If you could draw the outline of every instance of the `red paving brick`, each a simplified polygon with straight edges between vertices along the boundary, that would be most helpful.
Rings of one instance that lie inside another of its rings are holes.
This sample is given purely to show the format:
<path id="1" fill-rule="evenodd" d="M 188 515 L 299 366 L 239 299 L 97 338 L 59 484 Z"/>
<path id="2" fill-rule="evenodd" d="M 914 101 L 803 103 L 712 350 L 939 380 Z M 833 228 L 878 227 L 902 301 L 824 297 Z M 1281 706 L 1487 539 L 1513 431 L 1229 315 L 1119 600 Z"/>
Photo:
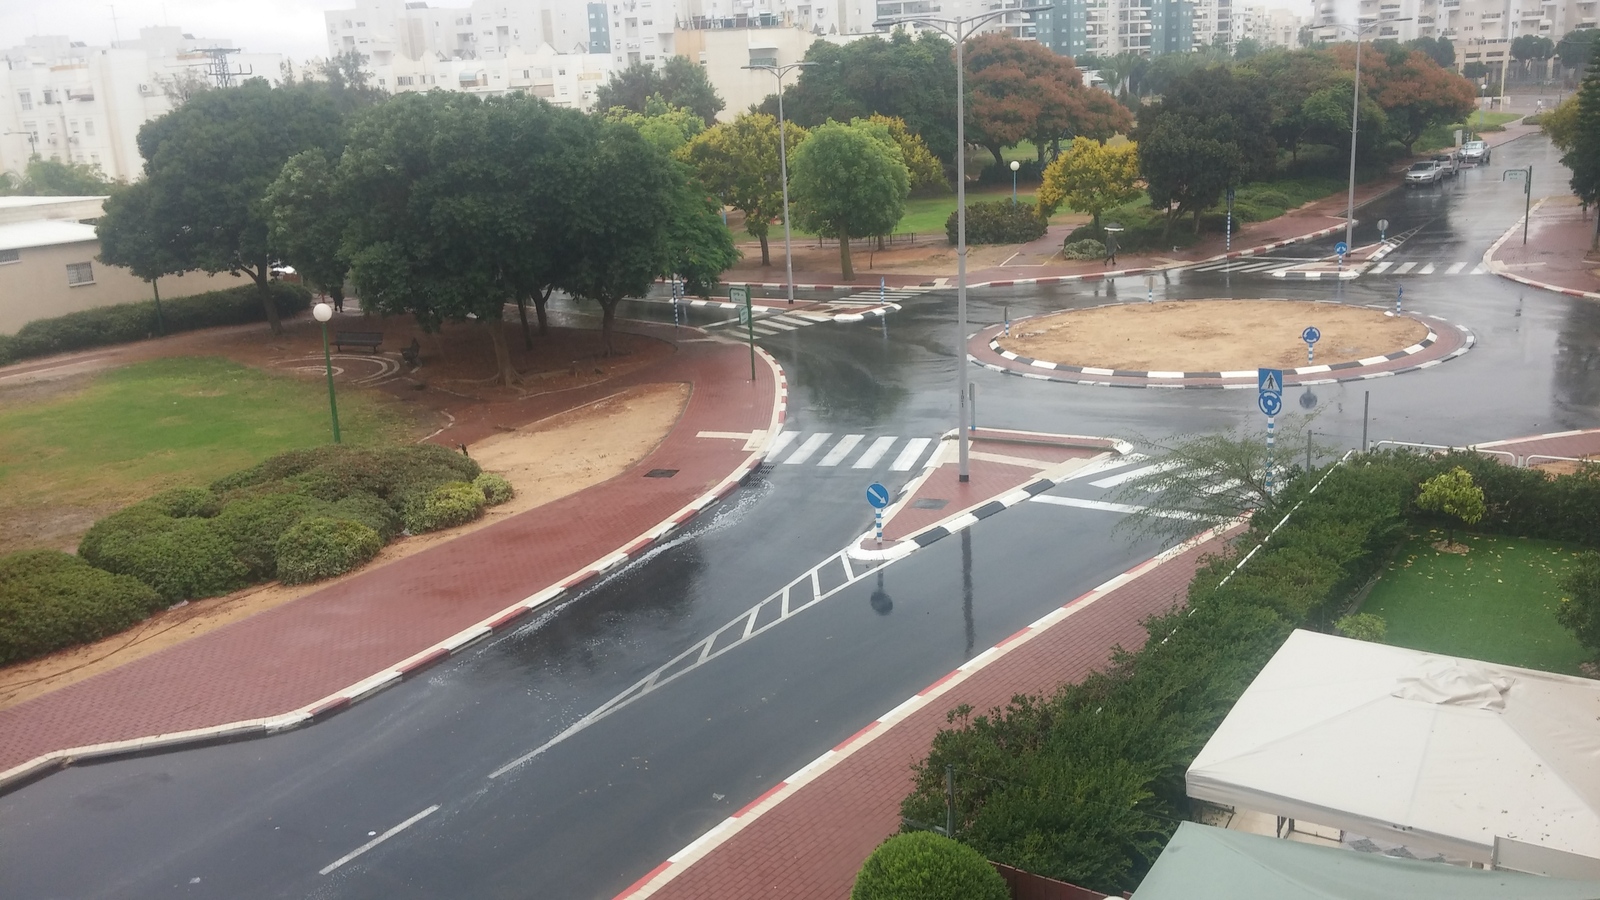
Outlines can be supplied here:
<path id="1" fill-rule="evenodd" d="M 677 353 L 625 381 L 687 382 L 693 385 L 683 416 L 658 448 L 631 470 L 604 483 L 78 683 L 0 711 L 0 771 L 56 750 L 212 726 L 290 712 L 386 669 L 566 577 L 631 542 L 730 475 L 747 457 L 739 442 L 696 438 L 698 431 L 749 431 L 768 428 L 776 396 L 771 368 L 760 364 L 756 382 L 750 382 L 748 349 L 737 345 L 700 341 L 681 344 Z M 644 479 L 640 473 L 657 467 L 679 470 L 673 479 Z"/>
<path id="2" fill-rule="evenodd" d="M 1581 208 L 1576 197 L 1567 196 L 1545 199 L 1529 218 L 1527 242 L 1523 242 L 1521 228 L 1515 228 L 1509 237 L 1493 250 L 1490 261 L 1504 265 L 1504 272 L 1561 290 L 1600 293 L 1600 254 L 1589 253 L 1599 211 L 1591 209 L 1586 214 Z"/>

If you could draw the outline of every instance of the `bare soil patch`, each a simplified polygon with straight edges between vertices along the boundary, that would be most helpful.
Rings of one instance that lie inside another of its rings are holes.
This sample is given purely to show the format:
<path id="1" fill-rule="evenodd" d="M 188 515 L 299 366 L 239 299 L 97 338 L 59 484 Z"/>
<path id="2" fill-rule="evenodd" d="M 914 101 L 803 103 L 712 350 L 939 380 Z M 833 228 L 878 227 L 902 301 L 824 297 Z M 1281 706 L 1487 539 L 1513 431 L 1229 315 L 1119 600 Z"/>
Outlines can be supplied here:
<path id="1" fill-rule="evenodd" d="M 1335 364 L 1390 353 L 1415 343 L 1426 336 L 1428 327 L 1413 318 L 1388 316 L 1377 310 L 1338 304 L 1271 300 L 1203 300 L 1134 304 L 1065 311 L 1019 323 L 1010 337 L 998 341 L 1004 349 L 1030 358 L 1070 365 L 1142 371 L 1242 371 L 1264 366 L 1296 367 L 1306 365 L 1305 345 L 1299 337 L 1306 326 L 1315 325 L 1323 334 L 1316 348 L 1316 363 Z"/>
<path id="2" fill-rule="evenodd" d="M 517 492 L 511 501 L 488 510 L 481 519 L 455 529 L 398 539 L 383 549 L 372 564 L 338 579 L 294 587 L 272 583 L 190 603 L 157 614 L 126 633 L 0 670 L 0 709 L 59 688 L 312 593 L 334 582 L 358 575 L 610 479 L 634 466 L 654 449 L 677 421 L 689 397 L 689 385 L 671 383 L 639 385 L 468 445 L 468 452 L 487 470 L 505 475 Z"/>

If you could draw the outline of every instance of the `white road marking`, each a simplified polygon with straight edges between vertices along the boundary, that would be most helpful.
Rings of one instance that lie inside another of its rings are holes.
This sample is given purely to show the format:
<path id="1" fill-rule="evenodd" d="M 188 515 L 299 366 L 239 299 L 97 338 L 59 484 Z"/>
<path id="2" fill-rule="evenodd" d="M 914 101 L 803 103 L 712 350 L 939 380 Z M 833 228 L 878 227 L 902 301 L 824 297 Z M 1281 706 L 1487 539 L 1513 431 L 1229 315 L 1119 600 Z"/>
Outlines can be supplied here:
<path id="1" fill-rule="evenodd" d="M 758 324 L 765 327 L 782 331 L 789 331 L 801 326 L 783 321 L 775 317 L 766 319 L 759 320 Z"/>
<path id="2" fill-rule="evenodd" d="M 1435 265 L 1431 262 L 1427 262 L 1418 270 L 1417 274 L 1422 275 L 1427 275 L 1435 273 Z"/>
<path id="3" fill-rule="evenodd" d="M 907 445 L 895 459 L 890 467 L 892 471 L 909 471 L 915 464 L 932 440 L 928 438 L 916 438 L 910 440 Z"/>
<path id="4" fill-rule="evenodd" d="M 794 453 L 784 460 L 784 465 L 797 465 L 805 462 L 831 437 L 831 433 L 814 433 L 803 442 Z"/>
<path id="5" fill-rule="evenodd" d="M 1460 273 L 1461 271 L 1467 264 L 1466 262 L 1456 262 L 1451 265 L 1445 270 L 1444 274 L 1449 275 L 1454 275 Z"/>
<path id="6" fill-rule="evenodd" d="M 1394 265 L 1394 263 L 1390 261 L 1384 261 L 1376 264 L 1371 271 L 1371 274 L 1381 274 Z"/>
<path id="7" fill-rule="evenodd" d="M 1178 463 L 1171 461 L 1164 461 L 1123 472 L 1104 478 L 1089 482 L 1090 486 L 1102 488 L 1112 488 L 1141 477 L 1166 471 L 1176 467 Z"/>
<path id="8" fill-rule="evenodd" d="M 830 467 L 837 466 L 859 442 L 863 439 L 864 435 L 858 434 L 845 435 L 817 464 L 820 467 Z"/>
<path id="9" fill-rule="evenodd" d="M 766 458 L 770 459 L 774 457 L 786 448 L 801 433 L 797 431 L 783 431 L 778 434 L 771 447 L 767 452 Z"/>
<path id="10" fill-rule="evenodd" d="M 1146 507 L 1068 497 L 1041 494 L 1028 498 L 1032 501 L 1075 508 L 1131 514 L 1149 511 Z M 1169 518 L 1192 518 L 1187 513 L 1174 512 L 1153 512 L 1154 515 Z"/>
<path id="11" fill-rule="evenodd" d="M 1418 264 L 1414 261 L 1400 263 L 1395 270 L 1395 274 L 1404 274 L 1408 272 Z"/>
<path id="12" fill-rule="evenodd" d="M 356 849 L 319 870 L 319 874 L 326 875 L 390 838 L 439 809 L 439 805 L 436 804 L 425 809 L 379 835 Z"/>
<path id="13" fill-rule="evenodd" d="M 1488 270 L 1480 263 L 1473 268 L 1469 274 L 1474 275 L 1478 275 L 1485 274 Z"/>
<path id="14" fill-rule="evenodd" d="M 852 466 L 853 469 L 866 469 L 876 464 L 887 451 L 899 439 L 894 436 L 878 437 Z"/>
<path id="15" fill-rule="evenodd" d="M 783 323 L 798 327 L 804 327 L 815 323 L 815 321 L 796 317 L 785 314 L 780 314 L 771 318 L 771 320 L 774 324 L 779 323 Z"/>

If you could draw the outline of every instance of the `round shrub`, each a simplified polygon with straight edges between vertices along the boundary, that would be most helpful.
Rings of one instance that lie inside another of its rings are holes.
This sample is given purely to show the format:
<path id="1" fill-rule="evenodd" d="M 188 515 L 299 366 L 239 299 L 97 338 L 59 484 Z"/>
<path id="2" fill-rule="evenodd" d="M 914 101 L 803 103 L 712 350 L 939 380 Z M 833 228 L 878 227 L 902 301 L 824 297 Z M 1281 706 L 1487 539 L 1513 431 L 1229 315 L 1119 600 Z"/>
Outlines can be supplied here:
<path id="1" fill-rule="evenodd" d="M 355 493 L 332 504 L 331 515 L 337 518 L 355 521 L 372 528 L 384 542 L 391 540 L 402 528 L 401 517 L 394 507 L 382 499 L 370 493 Z"/>
<path id="2" fill-rule="evenodd" d="M 116 633 L 145 618 L 163 604 L 156 592 L 136 579 L 103 571 L 72 555 L 42 549 L 0 557 L 0 664 L 14 663 Z"/>
<path id="3" fill-rule="evenodd" d="M 144 501 L 167 515 L 177 518 L 194 516 L 209 517 L 216 515 L 221 507 L 220 499 L 208 488 L 194 487 L 180 487 L 159 493 Z"/>
<path id="4" fill-rule="evenodd" d="M 504 477 L 494 473 L 485 472 L 476 477 L 472 482 L 484 495 L 487 505 L 492 506 L 501 504 L 511 499 L 514 495 L 514 490 L 510 483 Z"/>
<path id="5" fill-rule="evenodd" d="M 347 572 L 371 560 L 383 546 L 383 540 L 375 529 L 356 521 L 318 516 L 312 516 L 297 523 L 284 532 L 276 545 L 278 576 L 284 584 L 295 584 L 319 580 Z"/>
<path id="6" fill-rule="evenodd" d="M 1101 241 L 1091 238 L 1087 238 L 1074 241 L 1069 239 L 1063 246 L 1062 253 L 1064 258 L 1073 260 L 1102 259 L 1105 255 L 1105 246 Z"/>
<path id="7" fill-rule="evenodd" d="M 478 518 L 486 504 L 484 492 L 473 485 L 465 482 L 448 482 L 410 500 L 402 514 L 407 531 L 416 534 L 457 526 Z"/>
<path id="8" fill-rule="evenodd" d="M 967 240 L 969 244 L 1023 243 L 1037 239 L 1045 234 L 1048 224 L 1032 205 L 1015 203 L 1007 199 L 998 201 L 981 201 L 967 204 Z M 947 238 L 952 245 L 958 244 L 958 211 L 950 213 L 946 225 Z"/>
<path id="9" fill-rule="evenodd" d="M 242 565 L 251 581 L 269 580 L 277 576 L 277 541 L 290 527 L 308 516 L 327 514 L 331 508 L 329 503 L 299 494 L 277 494 L 252 499 L 236 500 L 228 503 L 214 519 L 217 533 L 228 542 L 233 556 Z"/>
<path id="10" fill-rule="evenodd" d="M 141 535 L 165 529 L 174 518 L 152 503 L 142 502 L 121 509 L 95 522 L 80 540 L 78 556 L 96 567 L 111 570 L 106 561 L 107 548 L 135 539 Z"/>
<path id="11" fill-rule="evenodd" d="M 176 518 L 160 516 L 149 530 L 117 533 L 95 544 L 94 558 L 86 560 L 97 567 L 116 574 L 132 576 L 155 590 L 166 603 L 222 594 L 248 584 L 248 569 L 234 556 L 232 543 L 212 525 L 217 520 L 196 517 Z"/>
<path id="12" fill-rule="evenodd" d="M 893 836 L 874 850 L 858 871 L 850 900 L 1008 900 L 1009 892 L 1004 880 L 977 851 L 954 840 L 929 832 L 915 832 Z"/>
<path id="13" fill-rule="evenodd" d="M 1386 622 L 1381 616 L 1370 613 L 1356 613 L 1343 616 L 1335 621 L 1334 630 L 1336 634 L 1348 638 L 1380 643 L 1386 634 Z"/>

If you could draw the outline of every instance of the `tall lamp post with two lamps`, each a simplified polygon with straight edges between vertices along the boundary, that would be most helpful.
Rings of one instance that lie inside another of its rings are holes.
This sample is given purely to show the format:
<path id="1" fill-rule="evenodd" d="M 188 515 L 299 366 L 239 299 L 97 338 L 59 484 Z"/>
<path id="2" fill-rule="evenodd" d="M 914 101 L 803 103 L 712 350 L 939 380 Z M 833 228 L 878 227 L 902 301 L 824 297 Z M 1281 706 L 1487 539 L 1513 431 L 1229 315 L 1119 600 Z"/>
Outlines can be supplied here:
<path id="1" fill-rule="evenodd" d="M 791 305 L 795 302 L 791 244 L 791 233 L 786 159 L 786 129 L 783 108 L 783 80 L 785 75 L 791 71 L 815 65 L 803 61 L 784 65 L 751 65 L 742 67 L 748 70 L 766 71 L 776 76 L 778 83 L 778 106 L 780 173 L 782 185 L 787 301 Z"/>
<path id="2" fill-rule="evenodd" d="M 1365 33 L 1377 27 L 1403 22 L 1412 21 L 1412 16 L 1401 18 L 1383 19 L 1364 25 L 1347 25 L 1340 23 L 1329 23 L 1321 27 L 1333 28 L 1352 33 L 1355 37 L 1356 47 L 1351 124 L 1351 143 L 1347 203 L 1347 220 L 1345 240 L 1346 247 L 1353 247 L 1354 203 L 1357 134 L 1360 86 L 1360 70 L 1362 38 Z"/>
<path id="3" fill-rule="evenodd" d="M 943 18 L 911 14 L 874 21 L 874 27 L 888 27 L 917 23 L 936 29 L 955 43 L 956 87 L 958 236 L 957 247 L 958 268 L 957 277 L 958 300 L 956 353 L 958 376 L 958 481 L 964 483 L 969 481 L 969 416 L 966 351 L 967 331 L 967 286 L 966 265 L 968 252 L 966 243 L 964 89 L 964 44 L 979 28 L 993 20 L 1015 13 L 1027 15 L 1048 10 L 1049 6 L 1023 6 L 1019 5 L 966 17 Z"/>
<path id="4" fill-rule="evenodd" d="M 341 443 L 341 436 L 335 396 L 327 323 L 331 320 L 334 311 L 331 305 L 325 302 L 318 302 L 313 308 L 313 317 L 321 324 L 324 349 L 325 367 L 330 407 L 334 443 Z"/>

